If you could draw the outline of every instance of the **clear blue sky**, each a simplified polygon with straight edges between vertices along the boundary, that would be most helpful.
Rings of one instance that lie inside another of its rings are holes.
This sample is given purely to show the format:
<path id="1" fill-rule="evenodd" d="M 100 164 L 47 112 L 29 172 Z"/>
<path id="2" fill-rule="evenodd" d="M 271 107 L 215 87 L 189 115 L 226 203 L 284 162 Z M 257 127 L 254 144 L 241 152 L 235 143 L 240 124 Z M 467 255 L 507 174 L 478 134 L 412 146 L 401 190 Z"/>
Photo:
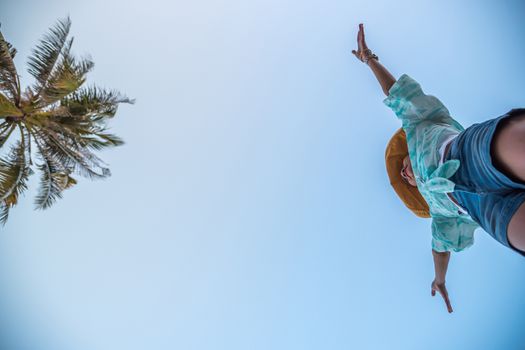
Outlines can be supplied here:
<path id="1" fill-rule="evenodd" d="M 359 22 L 364 22 L 368 45 L 397 79 L 404 72 L 418 81 L 425 92 L 439 97 L 464 127 L 498 116 L 512 108 L 523 107 L 525 63 L 523 1 L 342 1 L 279 0 L 111 1 L 19 0 L 0 3 L 0 20 L 5 37 L 20 50 L 16 59 L 24 84 L 30 83 L 25 59 L 44 32 L 60 17 L 71 15 L 76 54 L 91 54 L 96 65 L 89 81 L 120 90 L 138 101 L 134 106 L 122 106 L 110 129 L 126 141 L 125 145 L 99 154 L 111 167 L 112 177 L 95 183 L 84 178 L 47 212 L 32 210 L 38 177 L 33 176 L 30 187 L 0 232 L 0 337 L 9 349 L 52 350 L 169 350 L 446 349 L 518 350 L 525 342 L 525 260 L 478 229 L 473 247 L 451 256 L 447 282 L 454 313 L 448 314 L 440 296 L 430 297 L 430 285 L 434 276 L 430 242 L 430 221 L 414 217 L 401 203 L 389 185 L 384 164 L 385 145 L 400 123 L 382 101 L 385 97 L 371 71 L 353 56 Z"/>

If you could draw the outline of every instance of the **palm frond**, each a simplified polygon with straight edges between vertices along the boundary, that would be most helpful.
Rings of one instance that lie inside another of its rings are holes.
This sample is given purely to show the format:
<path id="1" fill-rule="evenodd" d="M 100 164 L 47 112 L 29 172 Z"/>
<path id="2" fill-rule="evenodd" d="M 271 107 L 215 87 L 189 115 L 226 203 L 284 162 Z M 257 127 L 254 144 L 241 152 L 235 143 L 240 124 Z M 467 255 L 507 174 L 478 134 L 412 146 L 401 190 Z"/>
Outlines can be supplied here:
<path id="1" fill-rule="evenodd" d="M 89 118 L 93 121 L 99 121 L 105 118 L 111 118 L 116 114 L 119 103 L 126 103 L 133 104 L 135 100 L 129 98 L 117 91 L 105 89 L 94 86 L 88 86 L 80 89 L 74 93 L 61 100 L 61 106 L 67 107 L 72 116 L 85 116 Z"/>
<path id="2" fill-rule="evenodd" d="M 7 159 L 0 158 L 0 223 L 5 224 L 7 220 L 9 211 L 10 208 L 17 204 L 20 194 L 27 190 L 27 181 L 30 175 L 34 173 L 31 168 L 27 166 L 25 156 L 25 149 L 24 144 L 19 140 L 16 145 L 11 147 L 11 149 Z"/>
<path id="3" fill-rule="evenodd" d="M 119 146 L 125 143 L 121 138 L 115 135 L 106 133 L 92 133 L 100 138 L 100 139 L 93 137 L 84 136 L 83 139 L 86 143 L 86 146 L 94 150 L 100 150 L 111 147 Z"/>
<path id="4" fill-rule="evenodd" d="M 0 93 L 0 118 L 4 118 L 8 116 L 22 116 L 23 112 L 14 105 L 4 94 Z"/>
<path id="5" fill-rule="evenodd" d="M 76 184 L 77 184 L 77 180 L 69 175 L 67 175 L 66 179 L 65 179 L 63 188 L 65 189 L 69 189 L 70 188 Z"/>
<path id="6" fill-rule="evenodd" d="M 54 131 L 47 126 L 46 128 L 32 128 L 33 136 L 42 141 L 42 148 L 52 157 L 66 168 L 93 180 L 107 177 L 112 174 L 109 169 L 101 165 L 102 161 L 93 154 L 70 140 L 60 136 L 61 134 Z M 96 167 L 102 170 L 102 174 L 95 171 Z"/>
<path id="7" fill-rule="evenodd" d="M 31 135 L 25 123 L 20 123 L 22 124 L 18 124 L 21 134 L 21 140 L 23 144 L 25 152 L 26 152 L 25 158 L 27 163 L 31 166 L 33 163 L 32 164 L 31 149 Z"/>
<path id="8" fill-rule="evenodd" d="M 43 160 L 43 164 L 37 164 L 37 169 L 42 172 L 38 194 L 35 198 L 35 209 L 48 209 L 58 198 L 62 198 L 62 192 L 65 188 L 67 184 L 67 176 L 64 182 L 64 174 L 68 176 L 67 170 L 61 164 L 57 162 L 42 148 L 37 139 L 35 139 L 40 156 Z"/>
<path id="9" fill-rule="evenodd" d="M 34 115 L 33 119 L 38 121 L 39 125 L 44 125 L 60 133 L 74 141 L 80 146 L 93 150 L 98 150 L 123 145 L 124 141 L 116 135 L 105 132 L 107 128 L 105 124 L 93 122 L 87 115 L 71 115 L 67 107 L 61 106 L 51 110 Z"/>
<path id="10" fill-rule="evenodd" d="M 20 86 L 19 79 L 16 68 L 13 61 L 13 58 L 17 51 L 7 42 L 5 40 L 1 32 L 0 33 L 0 88 L 15 105 L 18 106 L 20 102 Z"/>
<path id="11" fill-rule="evenodd" d="M 6 41 L 7 47 L 11 56 L 12 59 L 14 59 L 17 52 L 17 49 L 13 47 L 10 43 Z"/>
<path id="12" fill-rule="evenodd" d="M 5 143 L 8 139 L 13 130 L 17 127 L 16 126 L 15 124 L 6 124 L 4 128 L 3 126 L 0 132 L 0 149 L 2 148 Z"/>
<path id="13" fill-rule="evenodd" d="M 52 73 L 57 63 L 64 48 L 68 50 L 72 46 L 73 39 L 67 40 L 71 25 L 70 17 L 67 18 L 58 20 L 57 22 L 41 40 L 40 42 L 32 52 L 29 58 L 28 65 L 28 72 L 36 79 L 36 83 L 34 89 L 37 95 L 47 84 L 48 80 Z"/>
<path id="14" fill-rule="evenodd" d="M 87 58 L 83 58 L 78 61 L 68 53 L 66 55 L 49 78 L 46 86 L 42 89 L 40 94 L 41 100 L 38 104 L 40 108 L 42 108 L 59 101 L 63 98 L 77 90 L 85 81 L 85 76 L 93 67 L 93 62 Z"/>

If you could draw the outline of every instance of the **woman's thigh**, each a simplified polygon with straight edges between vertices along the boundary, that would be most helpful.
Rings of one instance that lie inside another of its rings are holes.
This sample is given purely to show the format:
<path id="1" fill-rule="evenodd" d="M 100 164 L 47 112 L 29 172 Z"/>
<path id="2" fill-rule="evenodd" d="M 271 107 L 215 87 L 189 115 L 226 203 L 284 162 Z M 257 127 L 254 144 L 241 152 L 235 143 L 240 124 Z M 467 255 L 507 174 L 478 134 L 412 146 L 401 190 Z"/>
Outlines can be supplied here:
<path id="1" fill-rule="evenodd" d="M 513 109 L 501 116 L 471 125 L 457 136 L 451 144 L 450 150 L 446 155 L 446 160 L 455 159 L 461 161 L 458 171 L 449 179 L 455 183 L 458 190 L 481 194 L 489 192 L 505 192 L 517 190 L 525 190 L 525 182 L 512 175 L 507 163 L 515 161 L 518 155 L 525 155 L 525 116 L 525 109 Z M 507 135 L 512 130 L 513 137 L 510 144 Z M 514 143 L 520 143 L 521 148 L 514 147 Z M 525 157 L 521 156 L 522 163 L 525 167 Z M 522 135 L 519 140 L 517 135 Z M 519 130 L 524 131 L 519 134 Z"/>
<path id="2" fill-rule="evenodd" d="M 510 178 L 518 181 L 525 182 L 525 112 L 512 117 L 501 120 L 493 136 L 491 153 L 493 157 L 492 161 L 494 166 L 504 173 Z"/>
<path id="3" fill-rule="evenodd" d="M 463 208 L 465 208 L 474 221 L 475 221 L 490 235 L 497 241 L 503 245 L 515 251 L 521 255 L 525 256 L 525 247 L 521 245 L 525 243 L 525 191 L 519 190 L 497 193 L 491 193 L 483 195 L 465 192 L 453 193 L 455 198 Z"/>
<path id="4" fill-rule="evenodd" d="M 509 244 L 516 249 L 525 252 L 525 203 L 522 203 L 520 207 L 516 211 L 510 220 L 507 230 L 508 240 Z"/>
<path id="5" fill-rule="evenodd" d="M 510 178 L 525 182 L 525 113 L 521 112 L 510 118 L 506 118 L 502 120 L 495 131 L 492 143 L 493 163 L 496 168 L 498 168 Z M 522 203 L 515 211 L 509 221 L 507 229 L 507 237 L 510 246 L 525 253 L 525 203 Z"/>

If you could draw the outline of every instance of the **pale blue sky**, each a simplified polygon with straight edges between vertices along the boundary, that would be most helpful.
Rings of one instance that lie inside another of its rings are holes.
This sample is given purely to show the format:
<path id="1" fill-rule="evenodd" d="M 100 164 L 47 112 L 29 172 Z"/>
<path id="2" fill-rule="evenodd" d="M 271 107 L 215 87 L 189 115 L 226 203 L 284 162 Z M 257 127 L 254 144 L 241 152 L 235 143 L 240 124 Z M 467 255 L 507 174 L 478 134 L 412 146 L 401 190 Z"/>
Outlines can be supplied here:
<path id="1" fill-rule="evenodd" d="M 110 128 L 127 143 L 99 154 L 111 166 L 111 178 L 93 183 L 84 178 L 47 212 L 32 210 L 38 177 L 34 176 L 6 226 L 0 229 L 0 337 L 13 349 L 137 350 L 376 349 L 519 349 L 524 342 L 525 260 L 478 229 L 473 247 L 452 256 L 446 281 L 455 313 L 448 314 L 440 296 L 430 297 L 430 284 L 434 276 L 430 242 L 430 221 L 416 218 L 401 203 L 389 185 L 384 164 L 384 149 L 392 133 L 401 125 L 382 101 L 385 97 L 370 69 L 353 56 L 359 22 L 364 23 L 368 45 L 397 79 L 404 72 L 418 81 L 425 92 L 439 97 L 464 127 L 495 117 L 524 104 L 523 1 L 325 1 L 293 0 L 101 1 L 1 1 L 0 14 L 3 34 L 20 50 L 16 59 L 24 84 L 30 83 L 25 59 L 44 32 L 60 17 L 71 15 L 76 54 L 91 54 L 96 66 L 88 81 L 117 89 L 138 100 L 134 106 L 122 105 Z"/>

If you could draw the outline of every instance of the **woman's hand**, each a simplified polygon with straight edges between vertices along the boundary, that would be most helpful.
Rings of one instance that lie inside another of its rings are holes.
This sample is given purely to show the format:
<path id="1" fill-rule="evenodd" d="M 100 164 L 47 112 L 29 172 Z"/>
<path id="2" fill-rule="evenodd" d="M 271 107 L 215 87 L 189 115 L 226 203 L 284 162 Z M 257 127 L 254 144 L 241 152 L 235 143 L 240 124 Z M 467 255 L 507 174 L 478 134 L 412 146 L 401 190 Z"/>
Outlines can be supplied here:
<path id="1" fill-rule="evenodd" d="M 366 57 L 365 52 L 368 48 L 365 41 L 363 24 L 359 24 L 359 30 L 357 36 L 358 50 L 352 50 L 352 52 L 359 60 L 363 62 Z"/>
<path id="2" fill-rule="evenodd" d="M 435 297 L 436 291 L 440 293 L 444 300 L 446 304 L 449 313 L 453 312 L 451 304 L 449 299 L 447 290 L 445 286 L 445 282 L 439 283 L 435 280 L 434 280 L 431 285 L 431 295 Z"/>
<path id="3" fill-rule="evenodd" d="M 358 50 L 352 50 L 352 54 L 358 59 L 362 62 L 367 64 L 371 69 L 380 84 L 384 94 L 389 97 L 389 91 L 396 81 L 394 77 L 383 65 L 379 63 L 379 57 L 373 53 L 367 46 L 365 41 L 364 34 L 363 24 L 360 22 L 357 38 Z"/>

